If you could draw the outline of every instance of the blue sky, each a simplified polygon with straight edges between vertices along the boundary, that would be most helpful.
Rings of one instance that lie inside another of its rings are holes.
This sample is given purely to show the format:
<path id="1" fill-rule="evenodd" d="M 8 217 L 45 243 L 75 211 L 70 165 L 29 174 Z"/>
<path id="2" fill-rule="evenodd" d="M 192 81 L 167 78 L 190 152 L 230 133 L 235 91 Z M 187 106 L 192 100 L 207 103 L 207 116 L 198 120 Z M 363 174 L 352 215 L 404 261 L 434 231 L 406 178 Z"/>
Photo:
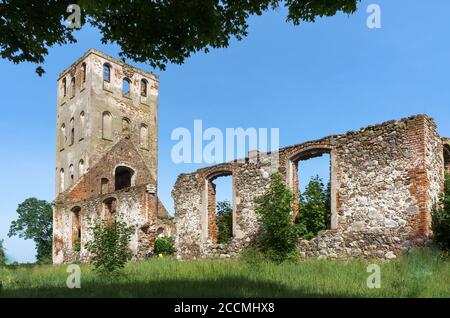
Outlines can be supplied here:
<path id="1" fill-rule="evenodd" d="M 171 131 L 178 127 L 193 128 L 194 119 L 203 119 L 203 127 L 231 128 L 244 127 L 280 128 L 280 146 L 297 143 L 419 113 L 426 113 L 436 119 L 441 135 L 450 136 L 450 18 L 450 1 L 436 0 L 426 4 L 422 1 L 402 0 L 386 1 L 363 1 L 358 12 L 350 16 L 340 14 L 334 17 L 321 19 L 312 24 L 303 24 L 297 27 L 285 22 L 286 10 L 273 11 L 250 20 L 249 36 L 241 42 L 233 42 L 229 48 L 194 55 L 183 65 L 169 65 L 164 72 L 156 70 L 160 77 L 159 122 L 159 195 L 170 211 L 174 208 L 170 193 L 178 174 L 195 170 L 201 166 L 197 164 L 174 164 L 169 154 L 175 142 L 170 140 Z M 101 45 L 98 30 L 85 27 L 76 33 L 78 44 L 51 48 L 44 65 L 46 73 L 41 79 L 34 72 L 35 65 L 25 64 L 16 65 L 0 59 L 0 103 L 3 117 L 0 122 L 2 182 L 0 188 L 0 238 L 4 238 L 9 258 L 19 261 L 33 261 L 35 253 L 33 242 L 6 237 L 10 223 L 16 216 L 15 212 L 18 203 L 31 196 L 52 201 L 54 194 L 56 81 L 57 75 L 90 48 L 96 48 L 117 57 L 118 48 L 113 45 Z M 374 2 L 381 6 L 382 29 L 371 29 L 366 28 L 366 6 Z M 310 164 L 304 174 L 322 173 L 328 168 L 319 161 L 319 166 Z M 149 65 L 133 64 L 149 71 Z"/>

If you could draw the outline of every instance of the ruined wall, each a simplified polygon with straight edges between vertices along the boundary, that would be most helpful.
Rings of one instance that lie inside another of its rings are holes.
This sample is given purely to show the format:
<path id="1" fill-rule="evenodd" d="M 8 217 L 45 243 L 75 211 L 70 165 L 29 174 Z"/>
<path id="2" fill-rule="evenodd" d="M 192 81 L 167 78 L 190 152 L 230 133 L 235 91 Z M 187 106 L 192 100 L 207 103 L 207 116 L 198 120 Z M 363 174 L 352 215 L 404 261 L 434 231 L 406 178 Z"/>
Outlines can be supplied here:
<path id="1" fill-rule="evenodd" d="M 55 208 L 54 227 L 54 237 L 57 244 L 54 254 L 54 263 L 70 262 L 75 261 L 88 261 L 90 256 L 85 247 L 87 242 L 92 240 L 92 234 L 91 227 L 98 218 L 105 219 L 105 208 L 103 202 L 107 199 L 112 198 L 116 199 L 116 213 L 115 217 L 125 222 L 129 225 L 137 227 L 131 238 L 130 248 L 136 257 L 144 257 L 150 250 L 150 241 L 154 239 L 155 235 L 149 235 L 152 231 L 156 233 L 156 215 L 151 214 L 155 212 L 155 195 L 147 193 L 145 186 L 139 186 L 95 197 L 84 201 L 76 202 L 69 204 L 56 204 Z M 74 214 L 70 212 L 76 207 L 80 207 L 81 233 L 81 250 L 79 253 L 73 250 L 73 239 L 71 231 L 66 230 L 71 228 L 74 221 Z"/>
<path id="2" fill-rule="evenodd" d="M 319 140 L 280 149 L 279 156 L 279 170 L 292 190 L 298 188 L 295 166 L 298 161 L 327 153 L 331 155 L 332 213 L 331 228 L 322 232 L 310 241 L 299 240 L 299 248 L 305 257 L 325 257 L 332 258 L 365 257 L 393 258 L 412 245 L 424 244 L 429 236 L 431 206 L 443 184 L 443 151 L 441 138 L 437 134 L 434 122 L 428 117 L 421 115 L 365 128 L 355 132 L 327 137 Z M 255 163 L 246 159 L 245 163 L 234 162 L 199 170 L 191 174 L 184 174 L 179 177 L 172 193 L 175 203 L 177 235 L 176 240 L 177 257 L 182 258 L 207 257 L 227 257 L 235 255 L 254 239 L 260 227 L 255 217 L 253 199 L 263 193 L 269 182 L 270 162 L 259 161 Z M 233 174 L 234 190 L 234 236 L 230 244 L 222 245 L 212 243 L 208 236 L 208 221 L 206 217 L 207 198 L 205 191 L 207 176 L 216 171 L 226 170 Z"/>

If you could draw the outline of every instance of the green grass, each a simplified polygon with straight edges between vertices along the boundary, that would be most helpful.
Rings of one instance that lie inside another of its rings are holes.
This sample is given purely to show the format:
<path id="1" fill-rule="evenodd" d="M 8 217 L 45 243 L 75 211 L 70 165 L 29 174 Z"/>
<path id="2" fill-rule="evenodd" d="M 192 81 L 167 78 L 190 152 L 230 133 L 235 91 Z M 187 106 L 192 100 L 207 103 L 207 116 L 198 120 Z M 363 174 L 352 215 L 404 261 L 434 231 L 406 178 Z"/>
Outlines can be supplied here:
<path id="1" fill-rule="evenodd" d="M 170 258 L 152 260 L 128 264 L 122 276 L 115 279 L 98 277 L 91 266 L 82 265 L 81 289 L 69 289 L 65 286 L 68 275 L 65 266 L 24 266 L 0 268 L 0 278 L 1 284 L 0 297 L 450 297 L 450 259 L 435 251 L 427 250 L 418 250 L 393 261 L 372 261 L 356 260 L 348 261 L 308 260 L 295 263 L 289 262 L 278 265 L 261 261 L 249 263 L 239 260 L 176 261 Z M 367 276 L 367 264 L 376 263 L 381 266 L 381 289 L 369 289 L 366 284 Z"/>

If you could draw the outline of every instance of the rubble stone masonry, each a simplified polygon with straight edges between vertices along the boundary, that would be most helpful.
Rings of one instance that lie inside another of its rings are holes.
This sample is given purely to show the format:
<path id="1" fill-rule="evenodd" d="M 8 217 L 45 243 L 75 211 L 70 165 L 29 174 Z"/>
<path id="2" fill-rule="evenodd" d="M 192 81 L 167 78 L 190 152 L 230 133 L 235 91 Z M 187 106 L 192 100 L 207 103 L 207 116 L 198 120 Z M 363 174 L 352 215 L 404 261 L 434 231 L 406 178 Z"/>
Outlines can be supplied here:
<path id="1" fill-rule="evenodd" d="M 444 144 L 449 142 L 438 135 L 434 121 L 425 115 L 419 115 L 396 121 L 391 121 L 341 135 L 337 135 L 280 149 L 278 170 L 294 192 L 298 194 L 297 166 L 300 161 L 326 154 L 330 154 L 331 206 L 331 224 L 329 229 L 320 232 L 317 237 L 310 240 L 299 240 L 298 247 L 303 257 L 330 258 L 394 258 L 412 246 L 426 245 L 430 237 L 431 209 L 443 187 L 444 165 L 448 170 L 450 153 Z M 271 168 L 270 156 L 260 154 L 258 160 L 249 159 L 221 164 L 179 176 L 172 192 L 175 203 L 176 221 L 176 235 L 175 242 L 177 257 L 183 259 L 219 257 L 234 257 L 256 239 L 260 226 L 255 214 L 253 200 L 269 187 Z M 211 182 L 220 175 L 233 175 L 233 237 L 229 244 L 217 244 L 214 236 L 215 228 L 211 229 L 211 202 L 215 200 Z M 293 213 L 301 213 L 295 204 Z"/>

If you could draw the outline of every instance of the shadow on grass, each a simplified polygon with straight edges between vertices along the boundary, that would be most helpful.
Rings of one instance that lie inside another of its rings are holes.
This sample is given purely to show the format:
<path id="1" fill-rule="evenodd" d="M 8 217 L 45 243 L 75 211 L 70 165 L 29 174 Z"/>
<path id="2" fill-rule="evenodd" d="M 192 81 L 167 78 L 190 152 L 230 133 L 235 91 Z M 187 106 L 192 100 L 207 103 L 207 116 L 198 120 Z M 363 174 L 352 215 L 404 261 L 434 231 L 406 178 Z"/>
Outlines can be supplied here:
<path id="1" fill-rule="evenodd" d="M 358 295 L 346 294 L 335 294 L 317 293 L 317 291 L 308 291 L 300 286 L 297 288 L 289 288 L 278 283 L 261 281 L 257 282 L 241 277 L 236 276 L 221 279 L 207 280 L 180 280 L 150 281 L 147 283 L 138 282 L 122 283 L 95 283 L 91 282 L 82 284 L 80 289 L 71 289 L 64 287 L 19 288 L 0 291 L 0 297 L 64 297 L 110 297 L 165 298 L 262 298 L 283 297 L 287 298 L 316 297 L 358 297 Z"/>

